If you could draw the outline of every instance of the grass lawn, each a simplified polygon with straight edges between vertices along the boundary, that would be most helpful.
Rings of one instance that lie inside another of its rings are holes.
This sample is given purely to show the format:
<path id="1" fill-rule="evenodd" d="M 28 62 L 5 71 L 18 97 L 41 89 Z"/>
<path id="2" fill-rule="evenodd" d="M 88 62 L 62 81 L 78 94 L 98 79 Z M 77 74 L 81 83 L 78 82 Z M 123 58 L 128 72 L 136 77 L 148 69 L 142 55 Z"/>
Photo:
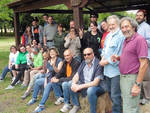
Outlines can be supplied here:
<path id="1" fill-rule="evenodd" d="M 39 99 L 40 101 L 41 97 L 38 98 L 38 102 L 34 105 L 30 106 L 27 106 L 26 104 L 31 98 L 31 96 L 24 100 L 23 100 L 20 98 L 23 93 L 24 93 L 25 89 L 21 89 L 20 86 L 20 85 L 15 86 L 15 89 L 11 90 L 5 90 L 5 88 L 9 85 L 11 81 L 11 77 L 10 74 L 8 74 L 3 82 L 0 83 L 0 113 L 32 113 L 32 112 L 36 107 L 39 103 Z M 9 48 L 12 44 L 16 44 L 14 42 L 14 38 L 6 37 L 0 37 L 0 74 L 5 65 L 6 66 L 8 62 Z M 56 100 L 55 99 L 51 97 L 53 97 L 52 95 L 47 102 L 46 105 L 46 110 L 45 110 L 41 113 L 60 113 L 59 110 L 62 106 L 63 105 L 57 106 L 56 106 L 52 103 Z M 150 113 L 150 104 L 146 104 L 148 105 L 141 106 L 141 113 Z M 54 101 L 49 101 L 52 100 Z"/>

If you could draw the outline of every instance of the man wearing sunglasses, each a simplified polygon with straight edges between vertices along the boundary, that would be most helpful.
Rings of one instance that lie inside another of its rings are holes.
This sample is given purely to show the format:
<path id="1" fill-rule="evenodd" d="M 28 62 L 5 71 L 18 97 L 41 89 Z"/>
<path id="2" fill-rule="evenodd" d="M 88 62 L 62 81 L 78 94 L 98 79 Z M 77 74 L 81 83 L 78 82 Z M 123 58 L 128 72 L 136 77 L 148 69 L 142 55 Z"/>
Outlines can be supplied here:
<path id="1" fill-rule="evenodd" d="M 96 113 L 96 108 L 97 100 L 98 96 L 102 95 L 105 91 L 105 86 L 103 78 L 102 68 L 99 64 L 99 60 L 94 56 L 94 53 L 92 48 L 87 48 L 83 50 L 84 59 L 79 67 L 77 72 L 74 76 L 72 80 L 72 84 L 70 81 L 70 92 L 72 99 L 72 104 L 74 105 L 72 109 L 69 113 L 75 113 L 79 110 L 80 106 L 80 104 L 78 98 L 78 94 L 80 91 L 83 97 L 88 96 L 88 100 L 90 105 L 90 113 Z"/>

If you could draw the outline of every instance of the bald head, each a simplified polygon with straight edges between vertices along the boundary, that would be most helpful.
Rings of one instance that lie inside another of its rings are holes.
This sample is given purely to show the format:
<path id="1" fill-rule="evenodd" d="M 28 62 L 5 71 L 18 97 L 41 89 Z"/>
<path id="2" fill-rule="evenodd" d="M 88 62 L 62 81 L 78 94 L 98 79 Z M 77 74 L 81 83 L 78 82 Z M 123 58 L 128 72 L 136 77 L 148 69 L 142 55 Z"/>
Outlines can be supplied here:
<path id="1" fill-rule="evenodd" d="M 72 58 L 73 58 L 72 51 L 69 49 L 68 49 L 64 51 L 64 57 L 67 62 L 71 62 Z"/>
<path id="2" fill-rule="evenodd" d="M 83 52 L 84 54 L 84 52 L 88 52 L 93 53 L 93 49 L 91 48 L 85 48 Z"/>
<path id="3" fill-rule="evenodd" d="M 94 53 L 92 48 L 85 48 L 83 52 L 84 58 L 86 63 L 87 62 L 88 64 L 91 63 L 94 58 Z"/>

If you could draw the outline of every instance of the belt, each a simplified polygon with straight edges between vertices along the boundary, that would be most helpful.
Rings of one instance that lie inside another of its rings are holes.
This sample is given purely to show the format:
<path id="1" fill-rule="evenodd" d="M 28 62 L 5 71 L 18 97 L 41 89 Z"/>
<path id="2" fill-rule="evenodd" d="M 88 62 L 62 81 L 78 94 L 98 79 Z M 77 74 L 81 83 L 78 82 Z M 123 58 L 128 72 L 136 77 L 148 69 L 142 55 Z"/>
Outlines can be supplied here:
<path id="1" fill-rule="evenodd" d="M 47 42 L 53 42 L 53 40 L 47 40 Z"/>

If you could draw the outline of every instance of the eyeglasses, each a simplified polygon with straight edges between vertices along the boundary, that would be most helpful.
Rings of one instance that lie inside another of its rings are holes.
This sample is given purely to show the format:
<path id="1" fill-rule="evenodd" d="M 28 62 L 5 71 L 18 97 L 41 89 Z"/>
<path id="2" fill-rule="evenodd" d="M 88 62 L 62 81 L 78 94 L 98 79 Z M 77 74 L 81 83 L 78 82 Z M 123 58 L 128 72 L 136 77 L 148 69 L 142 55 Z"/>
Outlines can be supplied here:
<path id="1" fill-rule="evenodd" d="M 82 54 L 85 56 L 89 56 L 93 53 L 88 53 L 86 54 Z"/>
<path id="2" fill-rule="evenodd" d="M 26 49 L 25 48 L 25 47 L 21 47 L 20 50 Z"/>

